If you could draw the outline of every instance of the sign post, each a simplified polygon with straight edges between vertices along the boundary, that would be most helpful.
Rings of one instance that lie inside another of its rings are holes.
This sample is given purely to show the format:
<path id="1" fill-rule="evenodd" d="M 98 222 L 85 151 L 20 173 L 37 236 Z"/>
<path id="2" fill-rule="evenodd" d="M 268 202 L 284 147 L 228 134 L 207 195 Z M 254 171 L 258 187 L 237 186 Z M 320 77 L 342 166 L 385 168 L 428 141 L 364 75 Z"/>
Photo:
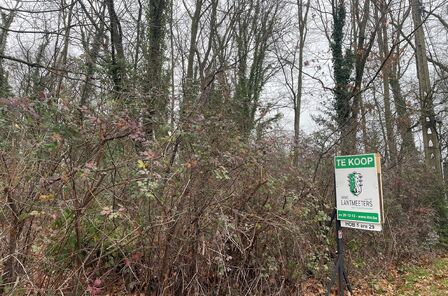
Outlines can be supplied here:
<path id="1" fill-rule="evenodd" d="M 334 160 L 335 170 L 334 178 L 335 196 L 336 205 L 333 216 L 336 220 L 337 259 L 331 280 L 327 287 L 327 291 L 326 296 L 330 295 L 331 288 L 336 279 L 336 275 L 338 275 L 338 295 L 343 296 L 346 286 L 351 293 L 351 287 L 346 274 L 344 264 L 344 260 L 343 227 L 372 231 L 382 231 L 382 224 L 384 221 L 382 183 L 381 176 L 381 160 L 379 154 L 370 154 L 343 156 L 336 156 Z"/>

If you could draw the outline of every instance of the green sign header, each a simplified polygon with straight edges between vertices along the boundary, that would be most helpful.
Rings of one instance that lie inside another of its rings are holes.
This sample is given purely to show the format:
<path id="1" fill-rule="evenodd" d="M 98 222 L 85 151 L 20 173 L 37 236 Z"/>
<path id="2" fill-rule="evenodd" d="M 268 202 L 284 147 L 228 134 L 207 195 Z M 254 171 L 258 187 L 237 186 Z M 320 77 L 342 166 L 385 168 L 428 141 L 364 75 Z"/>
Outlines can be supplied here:
<path id="1" fill-rule="evenodd" d="M 377 213 L 373 213 L 359 212 L 349 211 L 339 210 L 338 209 L 337 214 L 339 220 L 345 220 L 360 221 L 365 222 L 378 223 L 379 221 L 379 214 Z"/>
<path id="2" fill-rule="evenodd" d="M 371 168 L 375 167 L 375 154 L 365 154 L 365 155 L 343 156 L 336 156 L 335 159 L 335 168 L 337 169 L 352 168 Z"/>

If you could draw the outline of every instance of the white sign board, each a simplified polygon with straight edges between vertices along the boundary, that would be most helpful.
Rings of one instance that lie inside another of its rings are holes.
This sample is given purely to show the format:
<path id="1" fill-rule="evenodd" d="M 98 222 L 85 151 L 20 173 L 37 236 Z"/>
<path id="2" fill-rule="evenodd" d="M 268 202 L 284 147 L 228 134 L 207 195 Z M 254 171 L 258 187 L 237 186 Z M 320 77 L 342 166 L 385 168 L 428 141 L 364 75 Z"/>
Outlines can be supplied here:
<path id="1" fill-rule="evenodd" d="M 335 156 L 335 173 L 336 191 L 337 213 L 337 219 L 343 221 L 341 223 L 343 227 L 347 227 L 368 230 L 381 231 L 384 218 L 383 213 L 383 207 L 380 160 L 380 156 L 376 154 L 364 154 L 362 155 L 340 156 Z"/>

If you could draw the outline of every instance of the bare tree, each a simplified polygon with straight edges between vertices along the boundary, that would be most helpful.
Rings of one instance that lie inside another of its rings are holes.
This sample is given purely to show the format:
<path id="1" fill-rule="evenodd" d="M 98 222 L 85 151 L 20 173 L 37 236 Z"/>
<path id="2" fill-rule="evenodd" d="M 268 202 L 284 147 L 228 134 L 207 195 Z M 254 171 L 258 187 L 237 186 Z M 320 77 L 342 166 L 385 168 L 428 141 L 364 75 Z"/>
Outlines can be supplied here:
<path id="1" fill-rule="evenodd" d="M 80 106 L 84 106 L 88 104 L 90 96 L 91 98 L 93 89 L 92 85 L 92 81 L 94 80 L 95 71 L 99 56 L 100 52 L 103 42 L 105 30 L 105 24 L 104 19 L 106 6 L 104 5 L 100 8 L 98 18 L 99 22 L 98 26 L 94 27 L 93 32 L 89 31 L 87 33 L 89 37 L 83 42 L 84 46 L 85 56 L 86 56 L 85 61 L 86 70 L 85 71 L 85 76 L 81 91 L 80 103 L 79 104 Z M 85 6 L 83 6 L 84 12 L 90 15 Z M 91 45 L 87 40 L 90 40 L 93 39 Z M 94 18 L 91 15 L 90 18 Z"/>
<path id="2" fill-rule="evenodd" d="M 237 48 L 237 59 L 236 82 L 234 100 L 234 104 L 236 119 L 240 129 L 247 139 L 255 124 L 255 118 L 259 105 L 260 97 L 264 86 L 273 69 L 271 66 L 266 64 L 267 55 L 271 49 L 273 42 L 271 36 L 275 29 L 277 19 L 277 15 L 280 11 L 280 2 L 276 1 L 270 3 L 258 0 L 256 1 L 239 1 L 239 7 L 240 15 L 238 19 L 235 39 Z M 258 18 L 253 16 L 258 14 Z"/>
<path id="3" fill-rule="evenodd" d="M 394 49 L 390 49 L 389 51 L 390 57 L 388 61 L 390 65 L 389 82 L 393 95 L 395 107 L 396 107 L 397 115 L 396 123 L 402 140 L 402 144 L 401 153 L 403 157 L 410 158 L 417 153 L 414 137 L 412 130 L 412 123 L 409 110 L 408 109 L 408 101 L 403 94 L 403 93 L 400 81 L 401 73 L 400 61 L 402 60 L 404 50 L 407 45 L 400 46 L 401 42 L 402 28 L 409 14 L 410 9 L 406 10 L 400 2 L 400 9 L 396 20 L 394 19 L 394 15 L 389 12 L 390 20 L 394 25 L 395 29 L 392 38 L 396 45 Z M 387 36 L 387 26 L 386 31 L 383 37 Z M 383 27 L 385 26 L 383 22 Z"/>
<path id="4" fill-rule="evenodd" d="M 163 70 L 163 64 L 165 57 L 165 39 L 166 23 L 168 4 L 168 0 L 152 0 L 148 2 L 147 13 L 148 26 L 147 33 L 147 48 L 145 51 L 146 67 L 146 78 L 144 84 L 144 91 L 147 95 L 146 101 L 146 128 L 148 135 L 153 136 L 157 135 L 160 126 L 167 122 L 168 91 L 167 76 Z"/>
<path id="5" fill-rule="evenodd" d="M 300 132 L 300 124 L 302 99 L 303 91 L 303 78 L 304 56 L 304 50 L 306 42 L 307 32 L 308 34 L 307 28 L 308 16 L 310 8 L 310 1 L 297 0 L 298 16 L 299 33 L 298 40 L 298 68 L 297 91 L 297 95 L 294 99 L 294 143 L 293 164 L 297 167 L 299 164 L 299 156 L 300 152 L 299 148 Z"/>
<path id="6" fill-rule="evenodd" d="M 9 30 L 16 15 L 16 10 L 21 6 L 21 1 L 16 1 L 15 7 L 7 12 L 3 11 L 2 12 L 0 8 L 1 19 L 0 44 L 0 97 L 7 97 L 10 93 L 10 87 L 8 82 L 8 78 L 4 68 L 3 61 L 3 57 L 5 52 Z"/>
<path id="7" fill-rule="evenodd" d="M 437 129 L 437 121 L 435 115 L 433 103 L 433 89 L 431 84 L 427 58 L 426 55 L 426 42 L 423 28 L 422 13 L 420 4 L 418 0 L 410 0 L 415 33 L 415 55 L 417 70 L 417 74 L 419 82 L 419 95 L 421 111 L 420 121 L 422 128 L 424 150 L 425 156 L 425 160 L 428 166 L 433 169 L 435 173 L 441 176 L 442 172 L 441 165 L 441 158 L 438 134 Z"/>
<path id="8" fill-rule="evenodd" d="M 380 24 L 380 28 L 378 31 L 378 38 L 377 38 L 381 63 L 383 64 L 382 71 L 382 78 L 385 113 L 384 111 L 385 120 L 386 134 L 387 138 L 386 143 L 386 151 L 390 160 L 394 163 L 397 161 L 397 144 L 395 139 L 394 126 L 394 120 L 391 108 L 391 98 L 389 80 L 390 82 L 390 68 L 391 62 L 387 59 L 390 57 L 388 41 L 387 22 L 387 11 L 385 11 L 388 6 L 385 0 L 382 0 L 379 4 L 375 11 L 376 22 Z M 384 16 L 381 22 L 379 18 L 380 10 L 383 16 Z"/>
<path id="9" fill-rule="evenodd" d="M 114 89 L 116 93 L 116 96 L 120 97 L 123 90 L 123 85 L 126 74 L 125 67 L 126 69 L 126 62 L 123 44 L 123 34 L 121 25 L 120 20 L 115 9 L 115 5 L 114 0 L 106 0 L 105 3 L 107 7 L 109 15 L 109 27 L 111 39 L 111 67 L 110 71 L 114 84 Z"/>

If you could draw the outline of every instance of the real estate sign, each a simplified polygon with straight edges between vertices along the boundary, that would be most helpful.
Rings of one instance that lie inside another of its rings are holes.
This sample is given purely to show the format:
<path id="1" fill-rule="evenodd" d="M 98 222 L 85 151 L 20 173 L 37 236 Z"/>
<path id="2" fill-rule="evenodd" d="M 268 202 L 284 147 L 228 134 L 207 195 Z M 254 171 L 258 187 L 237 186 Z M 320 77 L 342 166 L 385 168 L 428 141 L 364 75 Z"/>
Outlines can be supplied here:
<path id="1" fill-rule="evenodd" d="M 336 156 L 334 161 L 335 167 L 335 176 L 337 211 L 337 219 L 341 221 L 341 226 L 346 227 L 376 231 L 381 231 L 384 218 L 383 211 L 382 186 L 381 177 L 380 156 L 374 153 L 370 154 L 343 156 Z"/>

